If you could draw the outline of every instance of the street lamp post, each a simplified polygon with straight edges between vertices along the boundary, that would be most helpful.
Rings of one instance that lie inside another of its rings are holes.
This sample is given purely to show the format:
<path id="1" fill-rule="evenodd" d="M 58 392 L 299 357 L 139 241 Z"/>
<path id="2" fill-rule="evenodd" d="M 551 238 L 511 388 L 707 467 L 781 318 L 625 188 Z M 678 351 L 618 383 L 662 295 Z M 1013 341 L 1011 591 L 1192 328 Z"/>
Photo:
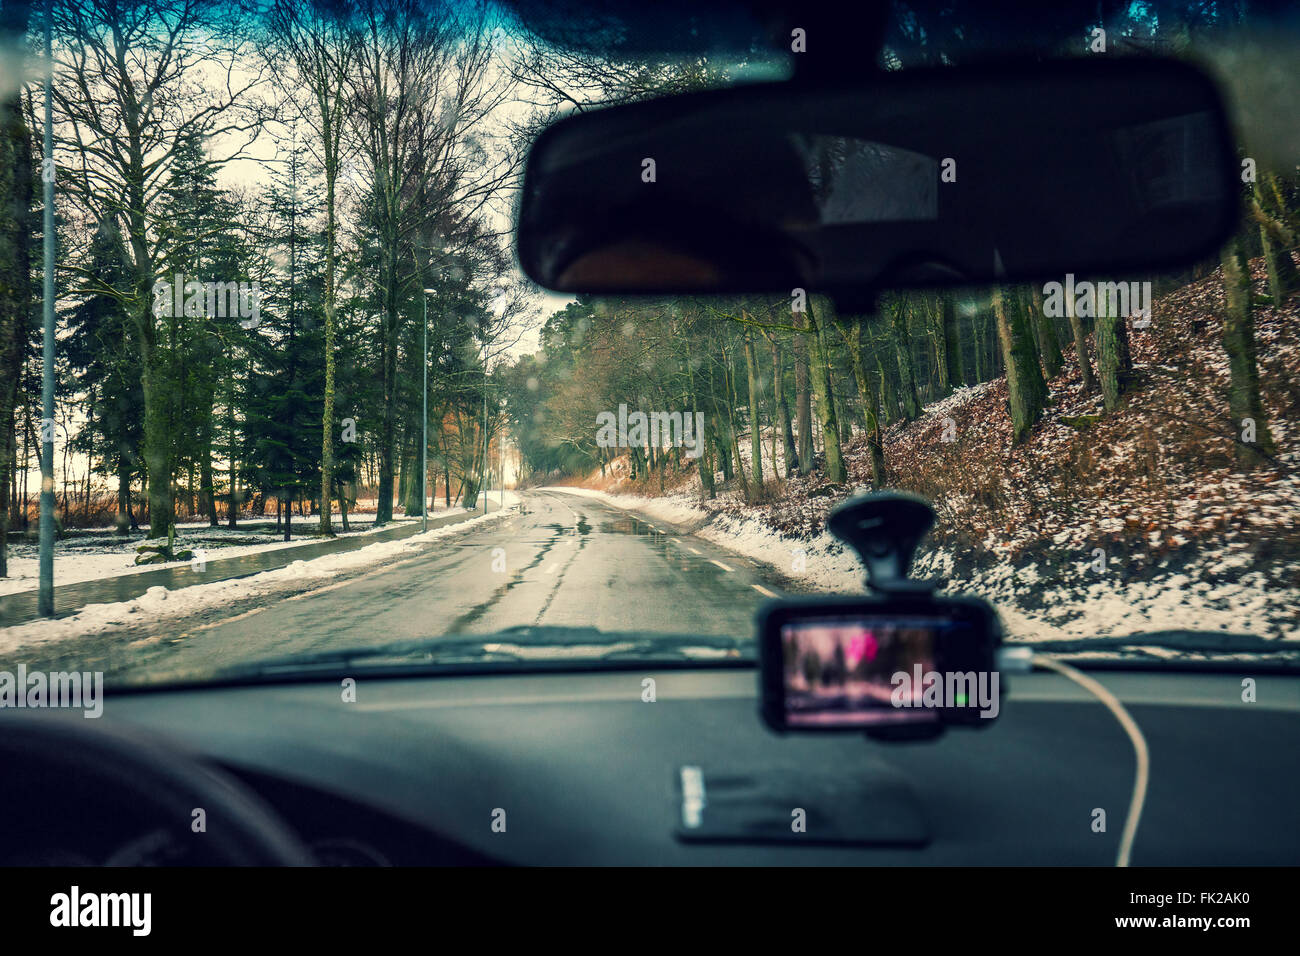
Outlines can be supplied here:
<path id="1" fill-rule="evenodd" d="M 421 464 L 421 501 L 422 531 L 428 531 L 428 517 L 429 497 L 426 493 L 428 489 L 428 473 L 427 462 L 428 440 L 427 430 L 428 426 L 427 404 L 428 394 L 428 352 L 427 348 L 428 322 L 427 297 L 437 290 L 426 288 L 422 288 L 422 315 L 423 321 L 422 344 L 422 441 Z"/>
<path id="2" fill-rule="evenodd" d="M 43 320 L 42 425 L 41 484 L 39 514 L 38 613 L 46 618 L 54 615 L 53 555 L 54 535 L 53 422 L 54 414 L 55 343 L 54 280 L 55 235 L 54 228 L 54 185 L 52 171 L 52 3 L 47 3 L 45 14 L 44 137 L 43 241 L 44 249 Z"/>
<path id="3" fill-rule="evenodd" d="M 428 517 L 427 480 L 428 476 L 427 461 L 428 438 L 427 433 L 428 420 L 427 413 L 428 367 L 428 352 L 427 348 L 428 322 L 427 298 L 428 290 L 424 289 L 422 293 L 422 318 L 423 322 L 422 343 L 422 438 L 421 461 L 421 503 L 422 531 L 428 531 Z"/>
<path id="4" fill-rule="evenodd" d="M 484 514 L 486 515 L 488 510 L 488 489 L 487 485 L 488 467 L 488 448 L 489 444 L 488 433 L 487 394 L 487 351 L 485 343 L 484 351 L 483 386 L 483 423 L 484 440 L 483 479 Z"/>

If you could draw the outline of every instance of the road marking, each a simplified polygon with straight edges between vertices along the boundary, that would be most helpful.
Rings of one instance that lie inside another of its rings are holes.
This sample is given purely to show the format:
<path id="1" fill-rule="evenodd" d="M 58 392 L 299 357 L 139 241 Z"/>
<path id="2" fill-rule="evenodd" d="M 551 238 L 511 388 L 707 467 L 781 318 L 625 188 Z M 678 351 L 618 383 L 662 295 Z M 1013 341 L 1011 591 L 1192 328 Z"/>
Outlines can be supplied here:
<path id="1" fill-rule="evenodd" d="M 201 625 L 192 629 L 191 631 L 181 635 L 181 639 L 195 632 L 210 629 L 244 619 L 269 609 L 270 605 L 266 606 L 255 608 L 231 617 Z"/>
<path id="2" fill-rule="evenodd" d="M 751 587 L 760 593 L 770 598 L 778 598 L 777 594 L 757 584 L 751 584 Z"/>
<path id="3" fill-rule="evenodd" d="M 691 546 L 687 546 L 688 550 L 697 555 L 701 555 L 703 553 Z"/>
<path id="4" fill-rule="evenodd" d="M 715 565 L 725 571 L 730 573 L 734 570 L 718 560 L 709 559 L 711 563 Z"/>
<path id="5" fill-rule="evenodd" d="M 680 545 L 682 543 L 680 539 L 675 537 L 670 539 L 672 542 Z"/>

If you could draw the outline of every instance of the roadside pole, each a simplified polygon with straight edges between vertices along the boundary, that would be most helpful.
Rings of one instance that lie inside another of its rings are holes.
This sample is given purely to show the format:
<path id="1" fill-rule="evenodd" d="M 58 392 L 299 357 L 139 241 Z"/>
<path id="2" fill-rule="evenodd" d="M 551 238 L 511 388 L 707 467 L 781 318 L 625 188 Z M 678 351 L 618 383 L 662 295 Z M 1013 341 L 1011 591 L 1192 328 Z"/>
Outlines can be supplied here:
<path id="1" fill-rule="evenodd" d="M 427 461 L 428 439 L 427 433 L 428 421 L 427 405 L 428 391 L 428 355 L 427 346 L 428 324 L 427 301 L 428 292 L 421 286 L 423 328 L 422 339 L 422 441 L 421 464 L 421 501 L 422 531 L 428 531 L 428 499 L 426 495 L 428 474 Z"/>
<path id="2" fill-rule="evenodd" d="M 43 234 L 44 246 L 42 420 L 41 485 L 39 527 L 39 571 L 38 612 L 45 617 L 52 617 L 54 613 L 53 554 L 54 538 L 54 489 L 53 466 L 54 444 L 54 359 L 55 337 L 54 282 L 55 237 L 54 232 L 54 191 L 52 153 L 52 0 L 47 0 L 45 14 L 44 140 L 43 189 L 44 205 Z"/>
<path id="3" fill-rule="evenodd" d="M 487 485 L 488 471 L 488 448 L 489 444 L 488 435 L 487 394 L 487 352 L 485 344 L 484 352 L 483 387 L 483 413 L 484 453 L 482 472 L 482 476 L 484 508 L 484 516 L 488 511 L 488 489 Z"/>

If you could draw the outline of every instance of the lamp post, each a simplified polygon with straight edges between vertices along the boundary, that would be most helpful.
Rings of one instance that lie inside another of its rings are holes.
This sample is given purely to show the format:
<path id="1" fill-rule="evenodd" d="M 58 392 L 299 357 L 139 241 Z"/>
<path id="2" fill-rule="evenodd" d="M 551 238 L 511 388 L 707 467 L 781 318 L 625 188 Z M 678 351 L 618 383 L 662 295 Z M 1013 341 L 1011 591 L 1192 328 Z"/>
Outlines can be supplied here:
<path id="1" fill-rule="evenodd" d="M 421 501 L 422 531 L 428 531 L 428 518 L 427 514 L 429 502 L 427 492 L 428 477 L 427 462 L 428 439 L 427 430 L 428 422 L 427 409 L 428 387 L 428 352 L 427 348 L 428 320 L 427 297 L 437 290 L 426 288 L 422 288 L 422 317 L 423 321 L 422 344 L 422 439 L 421 462 Z"/>
<path id="2" fill-rule="evenodd" d="M 44 50 L 45 54 L 44 97 L 44 158 L 47 166 L 43 171 L 44 189 L 43 234 L 44 256 L 43 321 L 42 423 L 41 486 L 39 512 L 38 612 L 42 617 L 54 616 L 53 554 L 54 536 L 53 422 L 54 416 L 55 354 L 54 269 L 55 244 L 54 221 L 54 178 L 52 174 L 52 0 L 47 0 L 45 15 Z"/>
<path id="3" fill-rule="evenodd" d="M 487 350 L 486 342 L 484 346 L 483 371 L 483 426 L 484 442 L 483 477 L 482 481 L 483 487 L 484 513 L 486 516 L 488 509 L 488 489 L 487 485 L 488 467 L 488 449 L 489 445 L 487 405 Z"/>

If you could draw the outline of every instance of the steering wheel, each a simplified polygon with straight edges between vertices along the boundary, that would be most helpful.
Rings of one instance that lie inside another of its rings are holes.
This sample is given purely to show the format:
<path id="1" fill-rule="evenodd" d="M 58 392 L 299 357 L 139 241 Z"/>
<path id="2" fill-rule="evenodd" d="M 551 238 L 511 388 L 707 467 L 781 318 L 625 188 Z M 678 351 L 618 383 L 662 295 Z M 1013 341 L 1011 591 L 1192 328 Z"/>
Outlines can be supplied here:
<path id="1" fill-rule="evenodd" d="M 140 831 L 152 827 L 154 837 L 180 853 L 186 864 L 229 866 L 312 866 L 313 859 L 297 837 L 261 800 L 227 775 L 141 732 L 102 726 L 100 719 L 88 720 L 78 711 L 10 711 L 0 716 L 0 764 L 12 785 L 0 799 L 0 831 L 13 824 L 29 835 L 39 832 L 44 822 L 33 824 L 32 815 L 50 814 L 48 826 L 75 831 L 79 827 L 100 835 L 127 815 L 141 821 Z M 23 800 L 22 810 L 8 804 Z M 117 809 L 107 821 L 109 806 Z"/>

